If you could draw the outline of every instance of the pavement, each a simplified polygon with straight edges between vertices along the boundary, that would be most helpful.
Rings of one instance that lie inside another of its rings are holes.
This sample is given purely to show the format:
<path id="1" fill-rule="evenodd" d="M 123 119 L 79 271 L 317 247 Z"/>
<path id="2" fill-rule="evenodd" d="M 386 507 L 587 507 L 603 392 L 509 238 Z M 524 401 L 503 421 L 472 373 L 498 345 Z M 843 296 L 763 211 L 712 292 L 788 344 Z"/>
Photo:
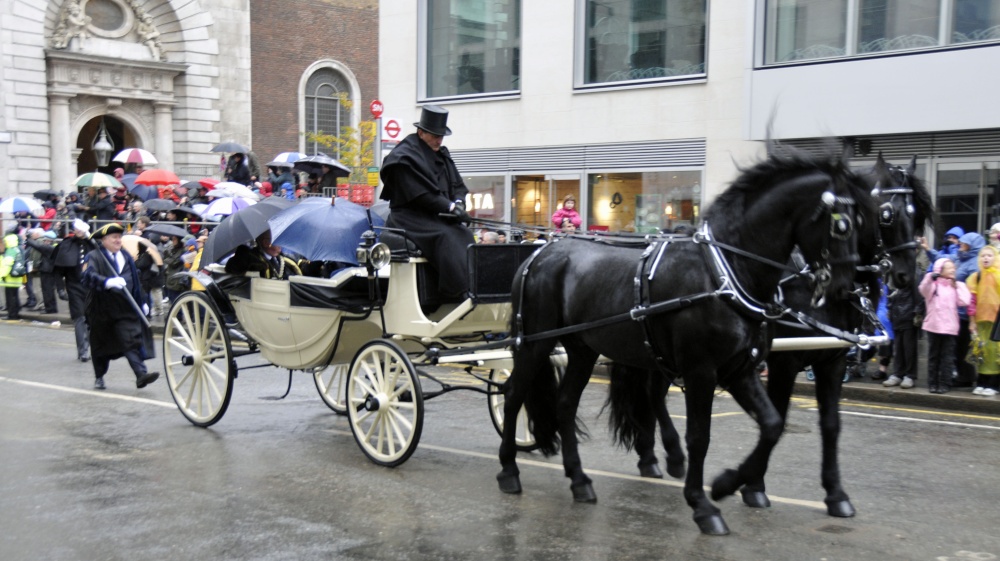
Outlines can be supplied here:
<path id="1" fill-rule="evenodd" d="M 868 377 L 879 369 L 875 359 L 866 363 L 866 376 L 856 377 L 842 386 L 842 400 L 849 401 L 884 403 L 899 406 L 909 406 L 975 413 L 1000 415 L 1000 396 L 985 397 L 972 395 L 972 388 L 955 388 L 946 394 L 930 394 L 927 389 L 926 364 L 927 351 L 923 337 L 918 345 L 918 379 L 915 387 L 910 389 L 887 388 L 882 385 L 882 381 L 875 381 Z M 72 329 L 72 322 L 69 315 L 67 302 L 59 300 L 57 314 L 46 314 L 29 311 L 22 307 L 21 316 L 23 321 L 50 324 L 59 321 L 62 328 Z M 794 392 L 795 396 L 815 396 L 814 384 L 806 379 L 804 372 L 798 378 Z M 150 321 L 155 334 L 163 334 L 165 313 L 169 310 L 169 306 L 164 304 L 164 315 L 154 316 Z"/>

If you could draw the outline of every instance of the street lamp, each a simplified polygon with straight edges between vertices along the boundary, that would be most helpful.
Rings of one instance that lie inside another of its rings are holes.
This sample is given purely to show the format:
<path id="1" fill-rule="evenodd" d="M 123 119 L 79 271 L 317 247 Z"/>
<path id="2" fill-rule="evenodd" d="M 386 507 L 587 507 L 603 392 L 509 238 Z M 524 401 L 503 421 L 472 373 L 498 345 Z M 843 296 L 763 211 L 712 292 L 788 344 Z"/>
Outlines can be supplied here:
<path id="1" fill-rule="evenodd" d="M 97 161 L 98 167 L 103 167 L 108 165 L 110 161 L 111 155 L 114 149 L 114 145 L 109 139 L 107 135 L 107 130 L 102 117 L 99 127 L 98 133 L 92 146 Z"/>

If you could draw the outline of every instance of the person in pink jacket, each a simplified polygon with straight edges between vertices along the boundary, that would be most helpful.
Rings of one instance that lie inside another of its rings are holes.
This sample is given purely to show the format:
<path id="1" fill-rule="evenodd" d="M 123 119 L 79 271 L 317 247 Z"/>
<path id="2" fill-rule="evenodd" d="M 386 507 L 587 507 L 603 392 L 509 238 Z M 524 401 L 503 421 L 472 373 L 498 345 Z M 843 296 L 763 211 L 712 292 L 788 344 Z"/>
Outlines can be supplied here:
<path id="1" fill-rule="evenodd" d="M 557 228 L 570 231 L 581 228 L 582 220 L 575 208 L 576 201 L 573 195 L 569 193 L 564 199 L 562 207 L 555 212 L 552 217 L 552 221 Z"/>
<path id="2" fill-rule="evenodd" d="M 971 294 L 965 283 L 955 280 L 955 263 L 949 259 L 942 258 L 935 261 L 932 272 L 925 275 L 919 286 L 919 290 L 926 303 L 926 312 L 921 328 L 927 333 L 928 345 L 928 385 L 930 393 L 947 393 L 950 389 L 951 374 L 955 366 L 955 346 L 960 326 L 958 311 L 959 306 L 968 306 L 971 301 Z M 913 380 L 907 386 L 905 378 L 900 387 L 913 387 Z"/>

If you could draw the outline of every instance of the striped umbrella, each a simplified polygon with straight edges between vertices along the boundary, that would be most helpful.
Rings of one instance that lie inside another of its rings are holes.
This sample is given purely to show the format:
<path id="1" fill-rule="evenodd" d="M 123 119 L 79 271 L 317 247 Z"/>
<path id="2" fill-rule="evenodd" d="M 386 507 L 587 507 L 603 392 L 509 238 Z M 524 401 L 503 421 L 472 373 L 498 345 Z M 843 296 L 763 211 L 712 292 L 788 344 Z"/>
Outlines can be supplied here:
<path id="1" fill-rule="evenodd" d="M 127 148 L 118 153 L 112 160 L 113 161 L 125 163 L 132 163 L 144 165 L 153 165 L 158 164 L 158 160 L 154 157 L 152 153 L 140 148 Z"/>
<path id="2" fill-rule="evenodd" d="M 266 164 L 267 166 L 280 167 L 292 167 L 292 164 L 298 160 L 307 156 L 306 154 L 295 152 L 284 152 L 279 154 L 270 162 Z"/>
<path id="3" fill-rule="evenodd" d="M 81 175 L 74 181 L 74 185 L 79 188 L 88 188 L 92 187 L 101 188 L 111 188 L 115 189 L 123 187 L 123 184 L 114 177 L 109 175 L 97 172 L 87 173 Z"/>
<path id="4" fill-rule="evenodd" d="M 27 212 L 37 216 L 42 214 L 43 208 L 41 204 L 36 200 L 30 197 L 20 196 L 13 196 L 0 201 L 0 213 L 8 213 Z"/>

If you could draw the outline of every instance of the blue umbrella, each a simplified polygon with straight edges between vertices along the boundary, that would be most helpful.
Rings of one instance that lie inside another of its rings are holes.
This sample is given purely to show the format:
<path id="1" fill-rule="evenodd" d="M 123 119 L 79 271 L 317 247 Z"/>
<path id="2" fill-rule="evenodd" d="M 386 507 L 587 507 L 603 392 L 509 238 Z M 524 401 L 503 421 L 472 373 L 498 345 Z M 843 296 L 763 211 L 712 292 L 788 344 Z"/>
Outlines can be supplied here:
<path id="1" fill-rule="evenodd" d="M 292 167 L 292 164 L 298 160 L 307 156 L 306 154 L 295 152 L 284 152 L 279 154 L 270 162 L 266 164 L 267 166 L 280 167 Z"/>
<path id="2" fill-rule="evenodd" d="M 21 212 L 30 213 L 37 216 L 42 214 L 42 204 L 30 197 L 18 196 L 14 196 L 0 201 L 0 213 L 9 213 L 11 214 Z"/>
<path id="3" fill-rule="evenodd" d="M 310 197 L 300 203 L 273 216 L 269 221 L 271 227 L 273 243 L 300 254 L 307 259 L 315 261 L 334 261 L 346 263 L 357 264 L 356 250 L 364 232 L 369 229 L 368 213 L 366 208 L 342 198 L 335 199 L 316 197 Z M 375 226 L 384 226 L 384 221 L 379 215 L 371 214 Z"/>

